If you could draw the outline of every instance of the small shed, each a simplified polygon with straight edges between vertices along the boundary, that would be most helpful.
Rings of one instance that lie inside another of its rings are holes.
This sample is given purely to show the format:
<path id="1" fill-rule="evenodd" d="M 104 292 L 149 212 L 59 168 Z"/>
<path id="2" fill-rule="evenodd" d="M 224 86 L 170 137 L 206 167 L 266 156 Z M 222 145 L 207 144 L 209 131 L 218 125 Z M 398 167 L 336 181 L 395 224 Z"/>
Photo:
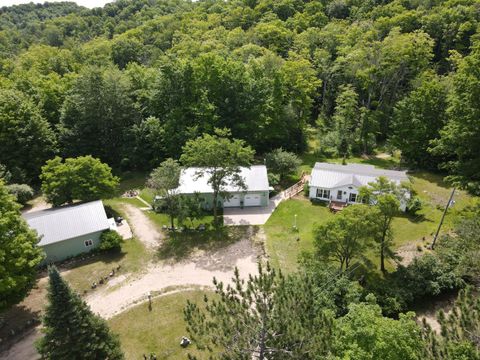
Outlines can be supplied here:
<path id="1" fill-rule="evenodd" d="M 102 232 L 109 229 L 116 230 L 115 221 L 108 219 L 103 204 L 101 200 L 89 202 L 59 207 L 28 213 L 23 215 L 29 226 L 36 231 L 39 236 L 39 241 L 38 246 L 42 247 L 46 255 L 45 263 L 60 261 L 79 254 L 90 251 L 99 245 Z"/>

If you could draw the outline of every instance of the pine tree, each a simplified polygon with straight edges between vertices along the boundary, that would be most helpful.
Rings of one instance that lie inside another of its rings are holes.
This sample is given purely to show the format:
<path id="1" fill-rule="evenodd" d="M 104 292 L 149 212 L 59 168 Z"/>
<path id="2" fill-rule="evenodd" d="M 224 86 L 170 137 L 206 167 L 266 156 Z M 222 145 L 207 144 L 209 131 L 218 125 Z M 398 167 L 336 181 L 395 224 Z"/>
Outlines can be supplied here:
<path id="1" fill-rule="evenodd" d="M 316 296 L 312 278 L 307 278 L 301 275 L 284 277 L 281 273 L 278 273 L 267 264 L 266 269 L 259 264 L 259 275 L 249 277 L 246 281 L 239 277 L 238 269 L 236 269 L 233 284 L 225 287 L 223 283 L 214 281 L 217 295 L 210 299 L 205 297 L 205 307 L 189 302 L 184 312 L 188 333 L 200 349 L 207 349 L 214 354 L 212 358 L 233 360 L 254 359 L 262 360 L 271 359 L 316 359 L 328 353 L 331 337 L 332 321 L 330 317 L 314 306 Z"/>
<path id="2" fill-rule="evenodd" d="M 105 321 L 92 313 L 88 306 L 68 285 L 62 278 L 55 267 L 49 267 L 49 282 L 48 298 L 49 302 L 43 321 L 45 336 L 37 343 L 38 350 L 43 359 L 60 360 L 67 359 L 71 360 L 80 359 L 107 359 L 111 360 L 124 359 L 118 338 L 111 333 Z"/>
<path id="3" fill-rule="evenodd" d="M 427 343 L 425 358 L 438 360 L 461 360 L 465 359 L 474 360 L 480 360 L 480 299 L 473 288 L 469 287 L 460 292 L 457 301 L 449 314 L 445 314 L 442 310 L 438 314 L 438 319 L 441 326 L 441 330 L 440 334 L 435 334 L 430 327 L 424 320 L 424 337 Z"/>

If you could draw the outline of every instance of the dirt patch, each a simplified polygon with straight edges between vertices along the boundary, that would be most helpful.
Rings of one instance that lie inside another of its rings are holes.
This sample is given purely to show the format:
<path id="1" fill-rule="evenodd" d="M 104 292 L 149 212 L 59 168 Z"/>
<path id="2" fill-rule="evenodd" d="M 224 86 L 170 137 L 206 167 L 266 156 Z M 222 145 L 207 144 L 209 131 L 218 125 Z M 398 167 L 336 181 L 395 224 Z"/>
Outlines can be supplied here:
<path id="1" fill-rule="evenodd" d="M 427 251 L 423 248 L 422 243 L 418 242 L 414 242 L 402 246 L 396 251 L 396 255 L 397 255 L 402 259 L 398 262 L 403 266 L 407 266 L 416 258 L 421 256 Z M 422 249 L 422 251 L 418 251 L 420 245 Z"/>
<path id="2" fill-rule="evenodd" d="M 132 228 L 134 234 L 139 240 L 143 242 L 146 247 L 151 249 L 156 248 L 161 244 L 162 235 L 156 228 L 155 224 L 139 209 L 132 205 L 128 204 L 121 205 L 125 213 Z"/>
<path id="3" fill-rule="evenodd" d="M 51 208 L 51 205 L 46 202 L 43 197 L 37 197 L 28 204 L 22 211 L 24 214 L 47 209 Z"/>
<path id="4" fill-rule="evenodd" d="M 194 263 L 198 267 L 206 270 L 215 271 L 229 271 L 233 270 L 232 264 L 235 264 L 238 259 L 245 259 L 250 257 L 259 258 L 262 253 L 262 249 L 261 246 L 252 242 L 255 235 L 255 231 L 253 227 L 250 227 L 246 235 L 246 237 L 229 246 L 222 248 L 210 253 L 203 250 L 199 250 L 195 252 L 190 261 Z"/>
<path id="5" fill-rule="evenodd" d="M 438 312 L 442 310 L 446 315 L 450 314 L 454 305 L 457 295 L 456 293 L 450 293 L 452 294 L 447 294 L 436 300 L 432 302 L 429 302 L 426 306 L 421 308 L 416 311 L 417 316 L 416 317 L 418 323 L 422 324 L 424 320 L 432 329 L 434 331 L 439 335 L 441 331 L 441 327 L 437 317 Z"/>
<path id="6" fill-rule="evenodd" d="M 175 264 L 167 264 L 163 262 L 155 264 L 150 264 L 145 274 L 126 282 L 120 287 L 110 291 L 100 290 L 90 296 L 86 299 L 92 310 L 105 318 L 109 318 L 145 300 L 148 293 L 162 292 L 165 288 L 192 286 L 211 287 L 213 278 L 226 283 L 230 283 L 233 276 L 233 269 L 237 267 L 241 277 L 245 278 L 250 274 L 254 274 L 258 271 L 257 262 L 262 253 L 261 247 L 253 243 L 250 237 L 255 230 L 251 230 L 244 239 L 220 249 L 209 251 L 204 250 L 195 252 L 191 257 Z"/>

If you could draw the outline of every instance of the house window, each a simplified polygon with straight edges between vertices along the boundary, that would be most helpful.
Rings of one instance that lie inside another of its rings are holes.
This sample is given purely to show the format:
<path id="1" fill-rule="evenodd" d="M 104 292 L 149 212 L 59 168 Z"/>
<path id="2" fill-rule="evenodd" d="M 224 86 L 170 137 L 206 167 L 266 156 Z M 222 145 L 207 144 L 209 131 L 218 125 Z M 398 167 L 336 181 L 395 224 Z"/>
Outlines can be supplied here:
<path id="1" fill-rule="evenodd" d="M 319 198 L 329 199 L 330 197 L 330 190 L 324 189 L 317 189 L 316 197 Z"/>
<path id="2" fill-rule="evenodd" d="M 338 190 L 337 193 L 337 199 L 340 200 L 342 199 L 342 190 Z"/>
<path id="3" fill-rule="evenodd" d="M 349 198 L 349 202 L 356 202 L 357 196 L 358 195 L 354 193 L 350 193 Z"/>
<path id="4" fill-rule="evenodd" d="M 93 241 L 90 239 L 84 241 L 85 247 L 88 247 L 86 248 L 93 246 Z"/>

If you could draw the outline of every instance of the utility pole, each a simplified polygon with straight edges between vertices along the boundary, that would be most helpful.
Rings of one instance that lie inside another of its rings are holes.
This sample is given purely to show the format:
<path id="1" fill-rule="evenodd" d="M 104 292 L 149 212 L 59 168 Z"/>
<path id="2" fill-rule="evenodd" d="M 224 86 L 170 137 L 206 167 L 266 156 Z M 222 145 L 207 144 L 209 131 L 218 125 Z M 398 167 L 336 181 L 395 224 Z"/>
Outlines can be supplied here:
<path id="1" fill-rule="evenodd" d="M 456 189 L 454 188 L 453 188 L 449 199 L 447 204 L 442 215 L 441 219 L 432 243 L 431 248 L 433 250 L 435 246 L 436 242 L 437 239 L 447 211 L 451 204 L 453 199 L 454 194 Z"/>

